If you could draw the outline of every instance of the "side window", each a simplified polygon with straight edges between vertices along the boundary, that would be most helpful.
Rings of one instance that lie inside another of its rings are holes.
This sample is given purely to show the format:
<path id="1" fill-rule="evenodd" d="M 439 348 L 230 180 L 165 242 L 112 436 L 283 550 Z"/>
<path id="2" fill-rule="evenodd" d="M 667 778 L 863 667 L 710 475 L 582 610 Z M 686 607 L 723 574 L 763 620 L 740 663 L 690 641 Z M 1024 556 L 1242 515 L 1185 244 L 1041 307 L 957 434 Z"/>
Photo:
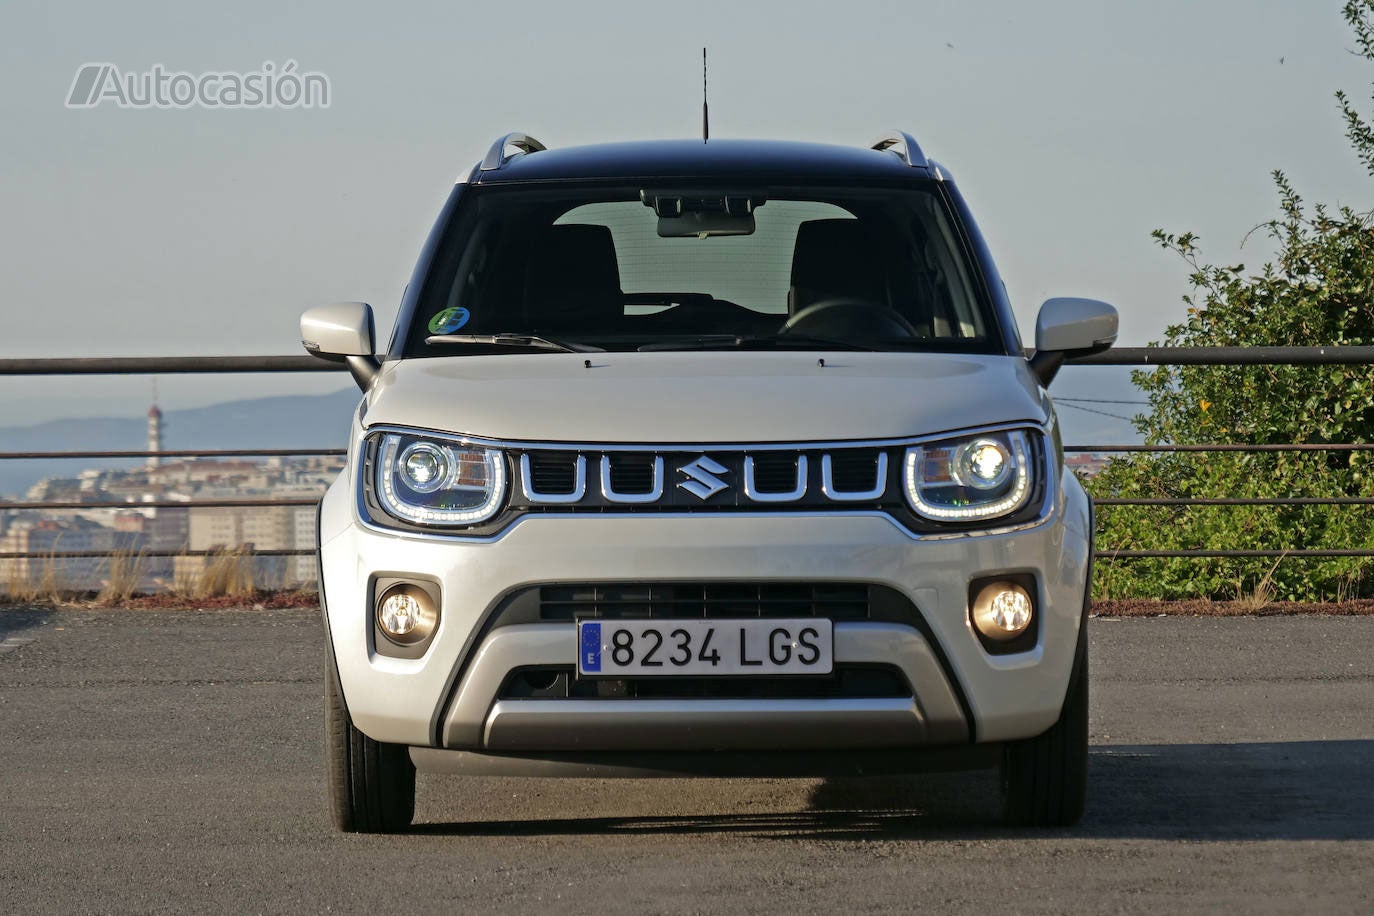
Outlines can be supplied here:
<path id="1" fill-rule="evenodd" d="M 959 255 L 960 243 L 941 205 L 932 195 L 924 200 L 911 227 L 918 303 L 929 316 L 933 336 L 940 338 L 969 339 L 984 339 L 986 335 L 985 323 L 975 295 L 966 260 Z"/>

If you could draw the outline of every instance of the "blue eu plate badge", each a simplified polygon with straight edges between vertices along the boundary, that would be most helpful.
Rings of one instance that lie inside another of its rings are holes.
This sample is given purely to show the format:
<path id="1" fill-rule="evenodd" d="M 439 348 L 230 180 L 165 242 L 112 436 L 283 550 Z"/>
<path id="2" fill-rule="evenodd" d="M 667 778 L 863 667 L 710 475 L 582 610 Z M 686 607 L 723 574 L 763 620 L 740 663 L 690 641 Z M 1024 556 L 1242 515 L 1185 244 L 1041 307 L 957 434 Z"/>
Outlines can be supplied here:
<path id="1" fill-rule="evenodd" d="M 597 622 L 582 622 L 580 632 L 581 670 L 585 672 L 601 672 L 601 624 Z"/>

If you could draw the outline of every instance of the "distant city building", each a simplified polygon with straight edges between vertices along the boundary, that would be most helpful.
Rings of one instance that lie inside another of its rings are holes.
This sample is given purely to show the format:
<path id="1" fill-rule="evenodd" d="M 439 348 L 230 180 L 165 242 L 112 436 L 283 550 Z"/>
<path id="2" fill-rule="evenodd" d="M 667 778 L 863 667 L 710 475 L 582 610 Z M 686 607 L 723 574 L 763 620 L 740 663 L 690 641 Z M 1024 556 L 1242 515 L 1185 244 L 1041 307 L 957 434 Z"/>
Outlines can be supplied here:
<path id="1" fill-rule="evenodd" d="M 257 587 L 304 586 L 315 582 L 315 502 L 337 475 L 343 462 L 337 457 L 284 458 L 272 456 L 262 461 L 191 459 L 165 461 L 150 455 L 141 467 L 130 469 L 86 469 L 70 477 L 45 478 L 29 488 L 23 500 L 0 499 L 0 552 L 35 554 L 25 558 L 0 559 L 0 591 L 22 589 L 97 590 L 108 580 L 112 561 L 107 557 L 56 558 L 57 553 L 120 553 L 124 562 L 137 563 L 143 590 L 171 587 L 194 589 L 207 573 L 223 576 L 228 568 L 246 573 Z M 166 427 L 161 409 L 154 403 L 147 412 L 148 452 L 163 452 Z M 209 500 L 308 500 L 312 505 L 205 507 L 194 503 Z M 25 508 L 25 502 L 73 503 L 75 508 L 43 510 Z M 256 551 L 286 551 L 303 550 L 307 555 L 240 558 Z"/>
<path id="2" fill-rule="evenodd" d="M 315 507 L 294 507 L 290 511 L 293 518 L 292 527 L 293 531 L 291 548 L 312 551 L 309 555 L 290 557 L 287 566 L 286 575 L 289 582 L 304 584 L 316 582 L 318 577 L 317 559 L 313 552 L 317 546 L 317 515 Z"/>
<path id="3" fill-rule="evenodd" d="M 80 518 L 63 519 L 40 517 L 14 519 L 0 538 L 0 552 L 32 553 L 34 557 L 0 559 L 0 581 L 10 593 L 40 587 L 58 590 L 97 590 L 108 579 L 111 560 L 109 556 L 62 558 L 52 556 L 59 553 L 93 553 L 134 555 L 145 547 L 145 537 L 142 531 L 120 530 Z"/>
<path id="4" fill-rule="evenodd" d="M 159 452 L 163 450 L 163 413 L 155 402 L 148 411 L 148 443 L 147 452 Z M 150 455 L 146 460 L 146 465 L 149 469 L 158 467 L 160 460 L 157 455 Z"/>
<path id="5" fill-rule="evenodd" d="M 1082 479 L 1089 479 L 1095 476 L 1104 469 L 1108 461 L 1108 457 L 1097 453 L 1079 453 L 1067 456 L 1064 463 Z"/>
<path id="6" fill-rule="evenodd" d="M 0 551 L 30 553 L 121 551 L 158 555 L 139 558 L 143 590 L 171 587 L 194 589 L 218 558 L 181 555 L 193 551 L 237 552 L 303 550 L 304 556 L 253 557 L 246 569 L 257 587 L 307 586 L 315 582 L 315 506 L 215 507 L 195 506 L 200 500 L 301 499 L 314 503 L 337 474 L 342 462 L 334 457 L 290 459 L 275 458 L 264 460 L 173 460 L 129 470 L 86 470 L 72 477 L 43 479 L 28 490 L 27 501 L 89 503 L 70 510 L 25 510 L 23 500 L 5 503 L 0 520 Z M 10 583 L 32 583 L 56 575 L 63 589 L 98 590 L 108 576 L 109 561 L 101 557 L 60 560 L 37 558 L 0 560 L 0 592 Z M 185 506 L 149 506 L 153 502 L 186 502 Z M 154 431 L 150 413 L 150 443 Z"/>
<path id="7" fill-rule="evenodd" d="M 149 557 L 148 566 L 149 574 L 156 580 L 162 580 L 164 584 L 171 581 L 174 574 L 174 553 L 187 549 L 189 538 L 189 508 L 156 508 L 140 510 L 149 514 L 147 545 L 150 553 L 171 554 L 166 556 Z"/>

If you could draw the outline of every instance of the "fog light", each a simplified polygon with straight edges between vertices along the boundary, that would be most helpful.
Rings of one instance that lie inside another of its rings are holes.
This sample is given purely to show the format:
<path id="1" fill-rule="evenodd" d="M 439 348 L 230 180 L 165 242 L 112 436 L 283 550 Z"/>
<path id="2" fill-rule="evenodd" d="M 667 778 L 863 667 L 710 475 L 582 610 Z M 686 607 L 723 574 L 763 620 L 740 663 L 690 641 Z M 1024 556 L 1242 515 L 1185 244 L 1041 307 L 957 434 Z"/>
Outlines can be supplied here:
<path id="1" fill-rule="evenodd" d="M 386 637 L 401 645 L 414 645 L 428 639 L 437 625 L 438 610 L 431 596 L 423 589 L 415 585 L 402 583 L 389 587 L 381 596 L 377 604 L 377 623 Z"/>
<path id="2" fill-rule="evenodd" d="M 1026 632 L 1033 619 L 1033 603 L 1026 589 L 1014 582 L 998 581 L 983 587 L 975 599 L 972 611 L 973 621 L 979 632 L 990 639 L 998 641 L 1009 641 Z"/>

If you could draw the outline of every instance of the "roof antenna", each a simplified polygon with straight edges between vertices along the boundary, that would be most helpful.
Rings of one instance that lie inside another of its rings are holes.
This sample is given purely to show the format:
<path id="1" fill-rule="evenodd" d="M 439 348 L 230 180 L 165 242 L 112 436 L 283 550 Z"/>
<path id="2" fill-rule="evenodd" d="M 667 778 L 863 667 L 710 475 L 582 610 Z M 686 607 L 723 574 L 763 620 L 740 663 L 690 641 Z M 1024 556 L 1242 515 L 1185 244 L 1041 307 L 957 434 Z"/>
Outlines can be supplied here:
<path id="1" fill-rule="evenodd" d="M 707 101 L 707 49 L 703 46 L 703 113 L 702 130 L 704 143 L 709 140 L 709 113 Z"/>

